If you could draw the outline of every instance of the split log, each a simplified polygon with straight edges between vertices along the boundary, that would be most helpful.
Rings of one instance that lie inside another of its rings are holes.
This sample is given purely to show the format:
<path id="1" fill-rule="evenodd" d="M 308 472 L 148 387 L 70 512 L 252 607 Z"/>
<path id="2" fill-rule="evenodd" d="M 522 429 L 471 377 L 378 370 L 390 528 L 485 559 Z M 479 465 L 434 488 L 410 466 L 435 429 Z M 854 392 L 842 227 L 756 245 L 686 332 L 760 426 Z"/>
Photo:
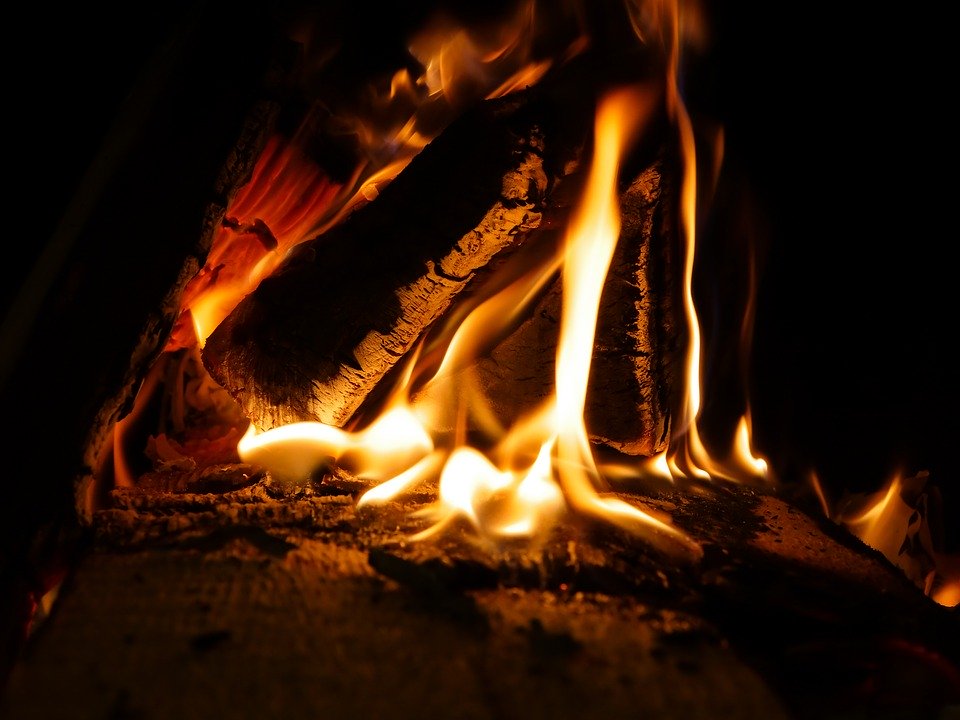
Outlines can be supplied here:
<path id="1" fill-rule="evenodd" d="M 6 717 L 102 717 L 132 713 L 144 718 L 234 716 L 421 718 L 425 715 L 479 718 L 593 718 L 643 715 L 651 718 L 728 717 L 733 718 L 938 717 L 956 702 L 960 640 L 955 613 L 934 603 L 881 556 L 824 518 L 808 514 L 781 497 L 742 487 L 717 487 L 690 494 L 676 489 L 618 492 L 620 499 L 657 508 L 704 547 L 697 563 L 674 563 L 637 537 L 602 525 L 563 524 L 542 548 L 483 549 L 454 527 L 429 542 L 409 543 L 408 534 L 423 529 L 423 497 L 358 511 L 352 493 L 332 481 L 297 489 L 278 487 L 267 479 L 223 495 L 113 491 L 113 506 L 95 515 L 93 543 L 14 670 L 2 706 Z"/>
<path id="2" fill-rule="evenodd" d="M 518 244 L 540 222 L 548 181 L 543 159 L 544 141 L 542 127 L 518 98 L 489 102 L 460 118 L 422 151 L 378 196 L 330 231 L 297 248 L 285 264 L 240 303 L 208 339 L 203 352 L 204 363 L 215 380 L 235 396 L 249 418 L 262 429 L 304 420 L 315 420 L 342 427 L 377 384 L 493 256 Z"/>

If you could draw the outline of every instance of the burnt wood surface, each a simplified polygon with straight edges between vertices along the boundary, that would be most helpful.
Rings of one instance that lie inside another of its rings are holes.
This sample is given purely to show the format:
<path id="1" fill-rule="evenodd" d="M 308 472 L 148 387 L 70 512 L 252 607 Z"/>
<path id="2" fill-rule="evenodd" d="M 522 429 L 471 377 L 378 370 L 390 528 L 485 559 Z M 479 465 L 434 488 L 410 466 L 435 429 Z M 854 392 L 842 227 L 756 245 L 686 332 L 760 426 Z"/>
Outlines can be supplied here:
<path id="1" fill-rule="evenodd" d="M 736 486 L 619 488 L 618 497 L 667 515 L 705 551 L 698 561 L 680 561 L 663 556 L 639 536 L 572 518 L 539 548 L 479 545 L 463 525 L 427 541 L 408 541 L 425 523 L 412 514 L 430 501 L 428 493 L 373 509 L 355 507 L 360 484 L 331 477 L 306 487 L 279 486 L 250 466 L 222 467 L 236 481 L 228 493 L 113 491 L 113 505 L 95 516 L 88 551 L 62 588 L 51 615 L 38 626 L 12 674 L 3 705 L 5 717 L 281 717 L 649 718 L 943 718 L 958 698 L 958 628 L 956 612 L 935 604 L 881 556 L 824 518 L 814 517 L 775 492 Z"/>
<path id="2" fill-rule="evenodd" d="M 530 254 L 550 252 L 562 242 L 565 222 L 582 180 L 580 170 L 558 169 L 560 159 L 581 157 L 582 145 L 549 150 L 552 137 L 543 132 L 544 105 L 534 100 L 499 101 L 447 130 L 372 202 L 354 213 L 345 223 L 298 249 L 296 256 L 245 299 L 208 339 L 202 357 L 212 377 L 236 397 L 248 417 L 262 429 L 310 419 L 341 427 L 358 419 L 358 412 L 374 406 L 389 383 L 380 384 L 418 340 L 453 308 L 459 296 L 477 296 L 497 282 L 491 277 L 502 266 L 527 260 L 518 250 L 524 243 L 540 246 Z M 651 455 L 665 448 L 679 356 L 685 336 L 675 308 L 680 260 L 675 227 L 670 155 L 664 152 L 628 179 L 621 194 L 622 231 L 600 307 L 587 414 L 591 438 L 625 453 Z M 515 326 L 471 367 L 500 421 L 509 424 L 552 392 L 561 298 L 559 277 Z"/>
<path id="3" fill-rule="evenodd" d="M 308 419 L 342 427 L 383 377 L 492 257 L 518 243 L 540 222 L 548 179 L 543 163 L 544 141 L 542 128 L 515 97 L 489 103 L 457 121 L 428 146 L 377 197 L 327 233 L 296 248 L 292 257 L 237 306 L 207 340 L 202 357 L 212 377 L 236 397 L 246 414 L 261 430 Z"/>

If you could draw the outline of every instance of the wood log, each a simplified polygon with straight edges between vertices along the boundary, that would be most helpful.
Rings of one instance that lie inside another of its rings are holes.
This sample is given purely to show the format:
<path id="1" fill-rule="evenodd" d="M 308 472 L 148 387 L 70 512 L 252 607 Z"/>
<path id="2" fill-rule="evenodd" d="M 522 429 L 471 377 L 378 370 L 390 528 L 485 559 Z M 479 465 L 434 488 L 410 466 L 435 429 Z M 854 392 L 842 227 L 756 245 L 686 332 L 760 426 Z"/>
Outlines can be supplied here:
<path id="1" fill-rule="evenodd" d="M 330 231 L 298 247 L 284 265 L 242 301 L 206 342 L 202 357 L 212 377 L 236 397 L 248 417 L 261 429 L 311 419 L 342 427 L 380 380 L 493 256 L 521 242 L 541 218 L 548 180 L 543 160 L 544 138 L 541 127 L 516 97 L 487 103 L 461 118 L 424 149 L 380 195 Z"/>
<path id="2" fill-rule="evenodd" d="M 672 225 L 672 192 L 660 159 L 641 171 L 620 194 L 622 230 L 601 299 L 588 389 L 585 421 L 592 441 L 630 455 L 649 456 L 666 449 L 675 390 L 681 386 L 676 377 L 685 334 L 675 313 L 677 253 L 676 235 Z M 514 331 L 469 369 L 500 421 L 508 425 L 553 392 L 555 385 L 555 364 L 562 304 L 561 279 L 557 277 Z"/>
<path id="3" fill-rule="evenodd" d="M 697 563 L 672 562 L 638 537 L 610 527 L 568 522 L 540 549 L 506 546 L 492 553 L 455 526 L 428 542 L 408 543 L 409 534 L 423 529 L 424 496 L 358 511 L 353 487 L 333 480 L 295 489 L 261 480 L 223 495 L 115 490 L 111 508 L 97 512 L 88 550 L 13 670 L 2 705 L 5 717 L 101 717 L 131 713 L 145 718 L 230 716 L 337 717 L 593 718 L 643 716 L 653 718 L 725 717 L 750 719 L 843 717 L 938 718 L 958 701 L 958 629 L 955 613 L 934 603 L 880 555 L 822 517 L 810 515 L 782 497 L 743 487 L 619 491 L 619 498 L 663 511 L 705 549 Z"/>
<path id="4" fill-rule="evenodd" d="M 414 344 L 467 295 L 476 297 L 492 284 L 491 277 L 524 246 L 556 247 L 582 179 L 576 167 L 584 147 L 593 105 L 567 91 L 562 104 L 579 108 L 559 131 L 547 119 L 559 104 L 547 91 L 487 104 L 450 127 L 376 198 L 336 228 L 306 244 L 284 266 L 241 303 L 208 340 L 202 355 L 212 377 L 238 399 L 246 415 L 261 429 L 309 419 L 344 427 L 378 402 L 389 383 L 382 382 Z M 678 258 L 668 162 L 650 152 L 651 144 L 663 150 L 660 128 L 638 155 L 645 160 L 622 193 L 623 231 L 603 296 L 589 397 L 588 423 L 593 439 L 625 453 L 650 455 L 665 448 L 678 356 L 683 334 L 673 310 Z M 555 283 L 532 314 L 474 368 L 498 415 L 508 424 L 551 391 L 560 297 Z"/>

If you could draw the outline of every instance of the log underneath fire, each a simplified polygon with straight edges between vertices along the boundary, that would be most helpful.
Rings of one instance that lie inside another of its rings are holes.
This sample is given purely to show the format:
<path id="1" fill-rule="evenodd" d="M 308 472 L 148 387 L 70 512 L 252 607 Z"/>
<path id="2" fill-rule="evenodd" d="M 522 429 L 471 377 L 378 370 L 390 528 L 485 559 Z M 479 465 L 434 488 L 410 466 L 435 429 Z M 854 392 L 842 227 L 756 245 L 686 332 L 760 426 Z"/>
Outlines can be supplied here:
<path id="1" fill-rule="evenodd" d="M 12 674 L 3 707 L 7 717 L 278 717 L 503 718 L 716 717 L 752 719 L 846 717 L 935 718 L 959 698 L 956 614 L 934 603 L 882 557 L 830 522 L 807 514 L 783 499 L 744 488 L 717 487 L 694 495 L 675 490 L 617 493 L 621 498 L 666 513 L 705 549 L 697 564 L 671 562 L 635 536 L 607 527 L 566 524 L 540 549 L 478 547 L 456 529 L 427 542 L 407 543 L 408 534 L 424 527 L 412 513 L 428 500 L 416 497 L 371 511 L 358 510 L 350 483 L 333 481 L 295 490 L 233 469 L 253 484 L 221 495 L 115 490 L 112 507 L 93 518 L 94 543 Z"/>

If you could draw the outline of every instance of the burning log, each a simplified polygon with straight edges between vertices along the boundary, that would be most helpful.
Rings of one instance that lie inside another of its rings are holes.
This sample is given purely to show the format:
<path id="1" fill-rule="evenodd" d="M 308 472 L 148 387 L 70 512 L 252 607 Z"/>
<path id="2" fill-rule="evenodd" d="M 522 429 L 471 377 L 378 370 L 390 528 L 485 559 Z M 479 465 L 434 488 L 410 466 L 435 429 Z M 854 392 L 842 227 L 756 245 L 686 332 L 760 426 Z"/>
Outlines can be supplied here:
<path id="1" fill-rule="evenodd" d="M 340 225 L 298 248 L 286 263 L 246 298 L 207 340 L 202 357 L 213 378 L 235 396 L 252 422 L 264 429 L 303 420 L 315 420 L 342 427 L 386 373 L 494 255 L 520 243 L 541 220 L 548 179 L 543 156 L 543 131 L 515 99 L 509 99 L 485 104 L 478 111 L 460 119 L 418 155 L 400 176 L 391 182 L 374 201 L 356 211 Z"/>
<path id="2" fill-rule="evenodd" d="M 651 455 L 665 449 L 668 436 L 672 388 L 678 387 L 673 378 L 683 335 L 674 316 L 671 267 L 676 263 L 668 188 L 662 163 L 655 162 L 642 171 L 619 196 L 623 226 L 599 308 L 597 337 L 592 360 L 585 420 L 592 440 L 630 455 Z M 532 312 L 511 335 L 475 364 L 477 380 L 499 418 L 510 423 L 552 391 L 561 307 L 561 283 L 559 278 L 550 285 Z"/>
<path id="3" fill-rule="evenodd" d="M 523 94 L 486 102 L 455 121 L 374 199 L 334 228 L 297 248 L 282 267 L 245 298 L 207 340 L 202 357 L 212 377 L 238 400 L 244 412 L 261 430 L 310 419 L 339 427 L 357 423 L 367 408 L 374 407 L 388 389 L 383 381 L 410 349 L 468 296 L 476 296 L 523 246 L 556 247 L 580 181 L 577 161 L 584 150 L 593 94 L 565 92 L 562 113 L 553 90 L 536 87 Z M 670 265 L 676 261 L 665 163 L 647 158 L 622 193 L 623 233 L 601 307 L 588 421 L 594 439 L 631 454 L 651 454 L 664 448 L 668 429 L 672 371 L 680 341 L 673 312 Z M 532 316 L 476 365 L 480 380 L 497 411 L 508 421 L 548 393 L 557 341 L 559 285 L 552 286 Z"/>

